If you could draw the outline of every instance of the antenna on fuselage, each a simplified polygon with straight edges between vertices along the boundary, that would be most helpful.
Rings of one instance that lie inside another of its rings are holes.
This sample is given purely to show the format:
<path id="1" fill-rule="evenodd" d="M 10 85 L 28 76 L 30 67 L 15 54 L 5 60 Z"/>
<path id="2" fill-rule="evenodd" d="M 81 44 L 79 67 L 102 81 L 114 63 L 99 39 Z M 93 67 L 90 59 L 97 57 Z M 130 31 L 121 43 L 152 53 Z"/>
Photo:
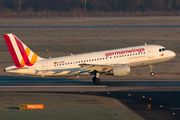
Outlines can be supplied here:
<path id="1" fill-rule="evenodd" d="M 71 56 L 73 56 L 72 52 L 71 54 L 70 52 Z"/>
<path id="2" fill-rule="evenodd" d="M 143 44 L 148 45 L 146 43 Z"/>

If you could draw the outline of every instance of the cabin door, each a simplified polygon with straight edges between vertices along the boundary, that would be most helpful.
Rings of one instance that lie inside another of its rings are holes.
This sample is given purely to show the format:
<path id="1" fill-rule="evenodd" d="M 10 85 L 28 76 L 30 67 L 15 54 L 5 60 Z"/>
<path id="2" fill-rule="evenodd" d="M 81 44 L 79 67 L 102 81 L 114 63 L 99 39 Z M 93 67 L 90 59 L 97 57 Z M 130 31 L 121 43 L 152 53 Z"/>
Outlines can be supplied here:
<path id="1" fill-rule="evenodd" d="M 152 49 L 152 47 L 147 47 L 147 50 L 148 58 L 153 58 L 154 57 Z"/>

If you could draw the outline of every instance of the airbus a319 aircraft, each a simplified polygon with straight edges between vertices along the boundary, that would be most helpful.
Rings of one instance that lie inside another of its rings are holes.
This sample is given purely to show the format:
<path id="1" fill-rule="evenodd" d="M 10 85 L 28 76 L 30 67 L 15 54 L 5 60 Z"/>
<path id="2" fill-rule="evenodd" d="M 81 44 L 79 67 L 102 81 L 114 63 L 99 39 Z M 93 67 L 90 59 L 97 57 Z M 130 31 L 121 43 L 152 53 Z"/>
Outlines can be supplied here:
<path id="1" fill-rule="evenodd" d="M 82 54 L 65 56 L 61 57 L 44 59 L 40 57 L 31 50 L 20 40 L 13 34 L 7 34 L 3 35 L 9 50 L 14 63 L 14 65 L 5 68 L 4 71 L 7 72 L 23 74 L 37 75 L 46 76 L 75 76 L 79 77 L 81 75 L 95 75 L 92 79 L 95 84 L 100 84 L 100 80 L 99 77 L 101 74 L 110 75 L 117 77 L 130 75 L 130 68 L 135 67 L 145 66 L 149 66 L 150 70 L 151 70 L 150 75 L 153 76 L 156 74 L 152 71 L 154 64 L 161 63 L 173 59 L 176 55 L 172 50 L 168 50 L 164 47 L 160 45 L 144 45 L 131 47 L 108 50 L 98 52 L 94 52 Z"/>

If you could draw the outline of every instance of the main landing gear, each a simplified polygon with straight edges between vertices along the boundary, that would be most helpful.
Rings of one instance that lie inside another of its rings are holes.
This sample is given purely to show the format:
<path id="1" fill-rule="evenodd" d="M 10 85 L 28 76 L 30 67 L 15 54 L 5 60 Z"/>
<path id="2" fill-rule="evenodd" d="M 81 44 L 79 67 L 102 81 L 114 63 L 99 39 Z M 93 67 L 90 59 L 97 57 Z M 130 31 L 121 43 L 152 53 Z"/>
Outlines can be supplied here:
<path id="1" fill-rule="evenodd" d="M 151 72 L 150 73 L 151 76 L 154 76 L 155 74 L 156 73 L 152 72 L 153 68 L 153 65 L 149 65 L 149 68 Z"/>
<path id="2" fill-rule="evenodd" d="M 101 81 L 100 81 L 99 77 L 100 73 L 95 73 L 95 75 L 92 79 L 95 84 L 99 85 Z"/>

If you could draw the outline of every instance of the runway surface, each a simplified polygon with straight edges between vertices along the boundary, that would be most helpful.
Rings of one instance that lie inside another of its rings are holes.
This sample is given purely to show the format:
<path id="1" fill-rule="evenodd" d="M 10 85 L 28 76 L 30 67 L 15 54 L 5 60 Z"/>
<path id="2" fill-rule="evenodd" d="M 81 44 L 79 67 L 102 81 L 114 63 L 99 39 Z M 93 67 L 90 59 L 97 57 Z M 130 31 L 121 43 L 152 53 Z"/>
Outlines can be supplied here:
<path id="1" fill-rule="evenodd" d="M 101 84 L 100 85 L 96 85 L 90 80 L 80 80 L 76 79 L 60 78 L 48 78 L 28 77 L 22 77 L 14 76 L 12 80 L 11 77 L 1 76 L 0 83 L 0 91 L 27 91 L 46 92 L 50 92 L 48 91 L 55 92 L 67 92 L 72 91 L 76 92 L 83 91 L 95 92 L 110 91 L 180 91 L 180 80 L 102 80 Z"/>
<path id="2" fill-rule="evenodd" d="M 55 93 L 78 94 L 102 96 L 115 98 L 117 99 L 130 108 L 143 117 L 148 120 L 156 119 L 171 120 L 180 120 L 180 80 L 102 80 L 101 85 L 96 85 L 90 80 L 82 80 L 74 79 L 76 80 L 65 78 L 49 78 L 25 77 L 21 77 L 13 76 L 15 77 L 5 76 L 1 76 L 0 83 L 0 92 L 2 93 L 6 92 L 41 93 L 41 92 L 46 93 Z M 150 110 L 146 105 L 151 104 Z"/>
<path id="3" fill-rule="evenodd" d="M 107 29 L 122 28 L 120 29 L 125 28 L 136 28 L 134 29 L 141 28 L 180 28 L 180 26 L 0 26 L 0 29 L 21 29 L 19 28 L 23 29 L 21 28 L 26 29 L 105 29 L 109 28 Z"/>

